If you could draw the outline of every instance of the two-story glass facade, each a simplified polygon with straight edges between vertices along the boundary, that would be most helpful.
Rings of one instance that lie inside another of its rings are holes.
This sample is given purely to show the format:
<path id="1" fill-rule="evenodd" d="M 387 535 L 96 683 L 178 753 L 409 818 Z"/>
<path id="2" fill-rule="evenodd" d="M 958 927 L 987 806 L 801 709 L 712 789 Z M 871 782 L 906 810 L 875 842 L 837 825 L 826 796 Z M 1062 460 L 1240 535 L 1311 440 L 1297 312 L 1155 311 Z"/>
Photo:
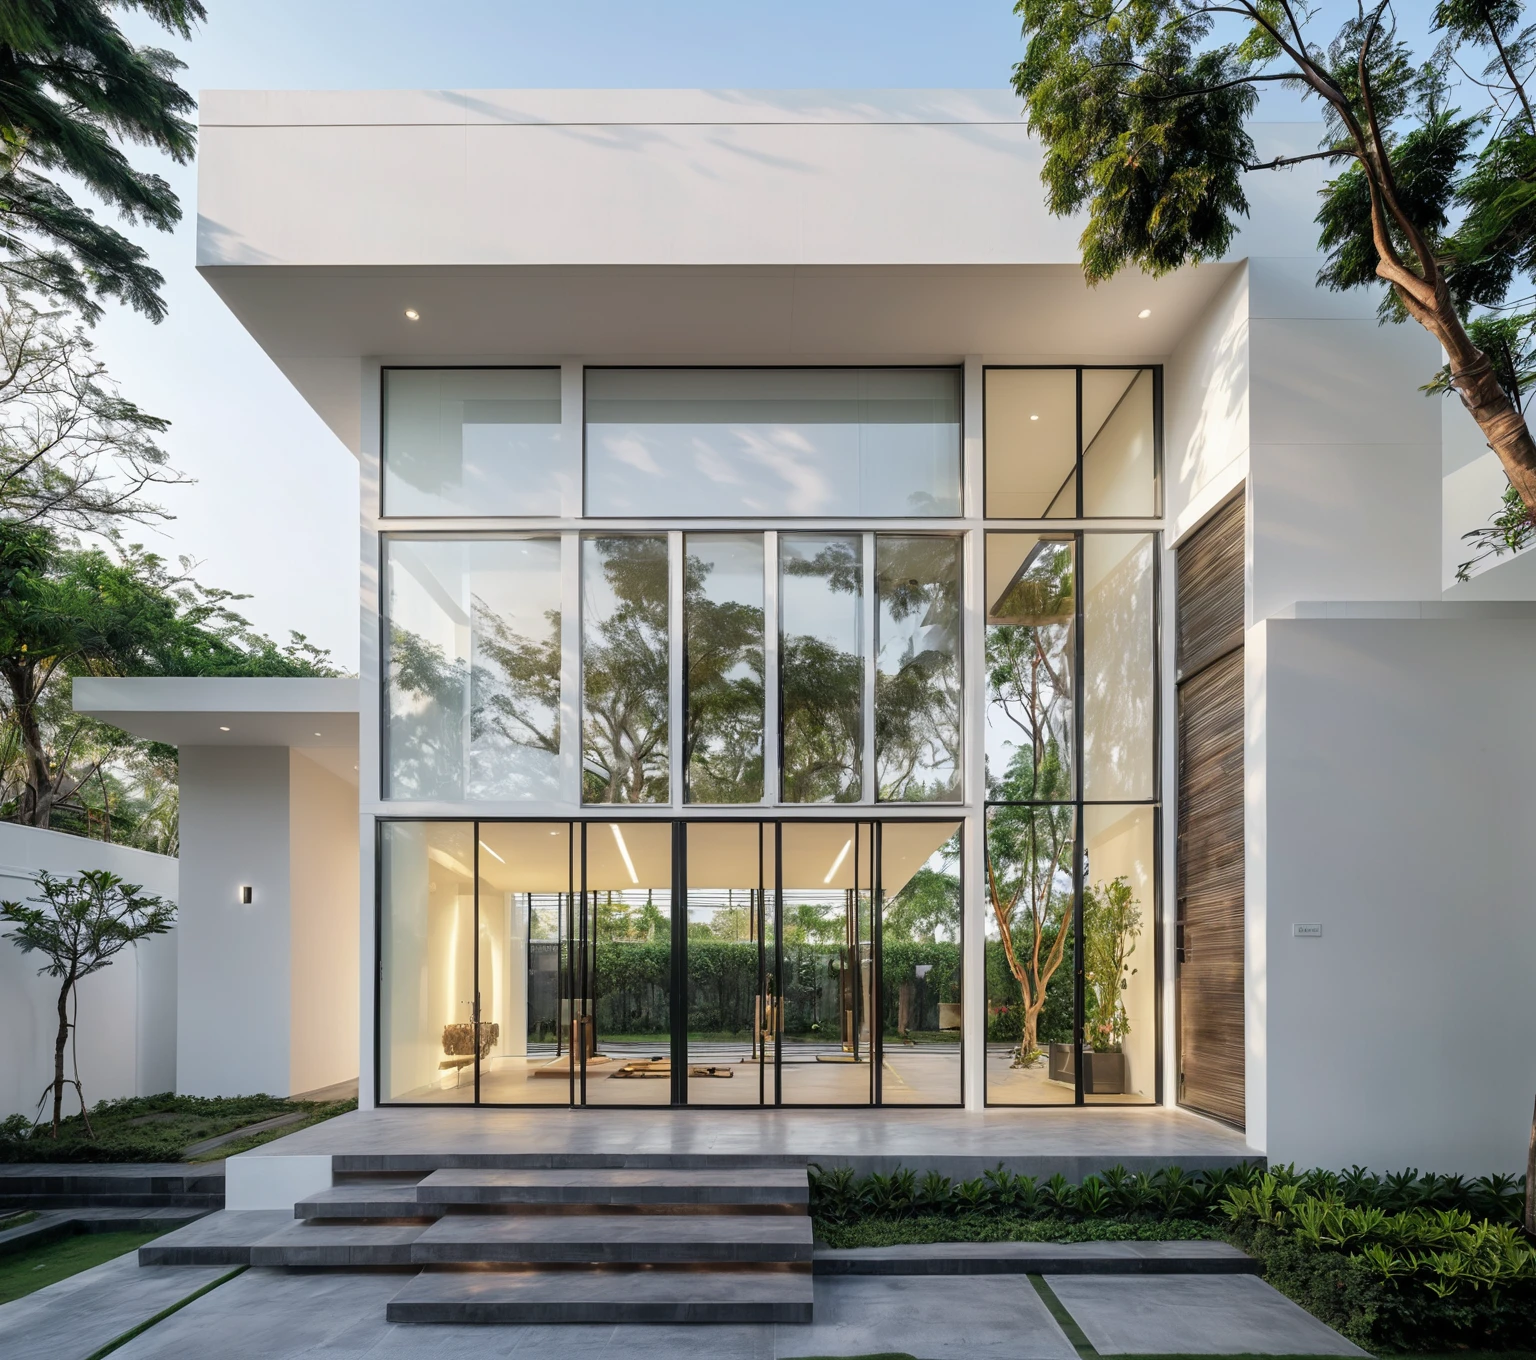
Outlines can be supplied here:
<path id="1" fill-rule="evenodd" d="M 1157 1098 L 1159 370 L 1141 367 L 622 367 L 567 365 L 535 367 L 386 367 L 380 372 L 377 1093 L 380 1103 L 556 1105 L 957 1105 L 980 1083 L 990 1104 L 1145 1102 Z"/>

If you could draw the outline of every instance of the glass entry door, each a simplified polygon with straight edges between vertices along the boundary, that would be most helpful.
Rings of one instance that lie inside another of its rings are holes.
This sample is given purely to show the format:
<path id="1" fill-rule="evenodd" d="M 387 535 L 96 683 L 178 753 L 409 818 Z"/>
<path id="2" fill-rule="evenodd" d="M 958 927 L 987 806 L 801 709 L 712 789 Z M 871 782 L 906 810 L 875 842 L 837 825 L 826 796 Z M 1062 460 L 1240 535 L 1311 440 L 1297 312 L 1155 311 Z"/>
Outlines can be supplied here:
<path id="1" fill-rule="evenodd" d="M 382 1103 L 592 1106 L 957 1104 L 960 1099 L 960 892 L 957 823 L 848 821 L 622 821 L 602 822 L 393 822 L 380 825 L 379 1090 Z"/>

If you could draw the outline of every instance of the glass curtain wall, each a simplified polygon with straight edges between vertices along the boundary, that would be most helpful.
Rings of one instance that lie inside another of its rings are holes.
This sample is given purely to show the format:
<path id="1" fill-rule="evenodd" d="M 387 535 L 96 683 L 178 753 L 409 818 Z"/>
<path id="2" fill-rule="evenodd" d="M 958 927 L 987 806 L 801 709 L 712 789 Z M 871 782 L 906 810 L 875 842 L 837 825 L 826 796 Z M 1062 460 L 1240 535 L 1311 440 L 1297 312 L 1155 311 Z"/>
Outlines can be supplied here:
<path id="1" fill-rule="evenodd" d="M 421 801 L 555 798 L 559 793 L 561 584 L 559 539 L 553 537 L 487 539 L 388 538 L 384 545 L 385 797 Z"/>
<path id="2" fill-rule="evenodd" d="M 1152 1101 L 1156 1089 L 1157 541 L 1155 534 L 998 528 L 986 532 L 986 753 L 988 882 L 986 900 L 987 1100 L 995 1105 Z M 989 519 L 1144 518 L 1159 514 L 1158 447 L 1160 375 L 1155 369 L 1131 368 L 989 369 L 985 375 L 985 514 Z"/>

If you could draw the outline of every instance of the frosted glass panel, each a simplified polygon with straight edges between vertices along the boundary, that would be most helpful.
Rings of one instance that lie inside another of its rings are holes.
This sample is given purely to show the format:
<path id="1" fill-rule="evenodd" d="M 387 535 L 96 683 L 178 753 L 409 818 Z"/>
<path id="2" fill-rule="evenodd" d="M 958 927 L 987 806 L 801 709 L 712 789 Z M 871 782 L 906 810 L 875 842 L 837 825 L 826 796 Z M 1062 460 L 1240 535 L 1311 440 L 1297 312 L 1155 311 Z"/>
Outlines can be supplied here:
<path id="1" fill-rule="evenodd" d="M 553 537 L 501 540 L 388 540 L 386 544 L 386 797 L 419 800 L 547 799 L 559 795 L 560 700 L 560 547 Z"/>
<path id="2" fill-rule="evenodd" d="M 988 369 L 985 375 L 985 514 L 994 518 L 1070 518 L 1076 516 L 1077 416 L 1076 406 L 1077 374 L 1075 369 Z"/>
<path id="3" fill-rule="evenodd" d="M 586 513 L 613 516 L 861 517 L 952 516 L 960 514 L 961 383 L 954 369 L 827 369 L 591 369 L 586 374 Z"/>
<path id="4" fill-rule="evenodd" d="M 1083 453 L 1082 468 L 1084 514 L 1099 517 L 1147 517 L 1157 514 L 1157 490 L 1154 447 L 1153 373 L 1149 370 L 1083 370 Z"/>
<path id="5" fill-rule="evenodd" d="M 383 514 L 393 516 L 550 516 L 562 514 L 562 499 L 574 499 L 574 479 L 562 461 L 560 371 L 552 369 L 388 369 L 384 370 L 383 479 Z"/>
<path id="6" fill-rule="evenodd" d="M 1154 640 L 1154 540 L 1150 534 L 1085 534 L 1083 542 L 1083 797 L 1097 802 L 1154 798 L 1153 752 L 1155 659 Z"/>

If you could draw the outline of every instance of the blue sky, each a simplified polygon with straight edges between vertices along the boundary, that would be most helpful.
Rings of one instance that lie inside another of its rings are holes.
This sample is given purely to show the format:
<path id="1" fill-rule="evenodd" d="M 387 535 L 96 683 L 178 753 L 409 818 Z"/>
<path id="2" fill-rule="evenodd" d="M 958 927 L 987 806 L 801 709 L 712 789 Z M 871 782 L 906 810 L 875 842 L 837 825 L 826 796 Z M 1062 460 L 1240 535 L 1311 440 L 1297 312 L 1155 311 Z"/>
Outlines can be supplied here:
<path id="1" fill-rule="evenodd" d="M 123 22 L 132 36 L 175 48 L 187 63 L 187 88 L 832 87 L 1003 87 L 1020 52 L 1019 29 L 1007 0 L 782 0 L 776 3 L 582 0 L 207 0 L 211 18 L 191 43 L 172 42 L 132 14 Z M 188 213 L 181 229 L 169 237 L 137 230 L 166 279 L 170 318 L 158 328 L 114 306 L 96 332 L 100 352 L 130 398 L 174 423 L 166 442 L 176 466 L 197 479 L 197 486 L 172 489 L 162 498 L 178 518 L 143 538 L 160 551 L 195 557 L 201 580 L 254 595 L 243 608 L 255 624 L 278 638 L 297 627 L 351 669 L 357 665 L 356 465 L 223 308 L 194 272 L 195 167 L 164 167 Z"/>

